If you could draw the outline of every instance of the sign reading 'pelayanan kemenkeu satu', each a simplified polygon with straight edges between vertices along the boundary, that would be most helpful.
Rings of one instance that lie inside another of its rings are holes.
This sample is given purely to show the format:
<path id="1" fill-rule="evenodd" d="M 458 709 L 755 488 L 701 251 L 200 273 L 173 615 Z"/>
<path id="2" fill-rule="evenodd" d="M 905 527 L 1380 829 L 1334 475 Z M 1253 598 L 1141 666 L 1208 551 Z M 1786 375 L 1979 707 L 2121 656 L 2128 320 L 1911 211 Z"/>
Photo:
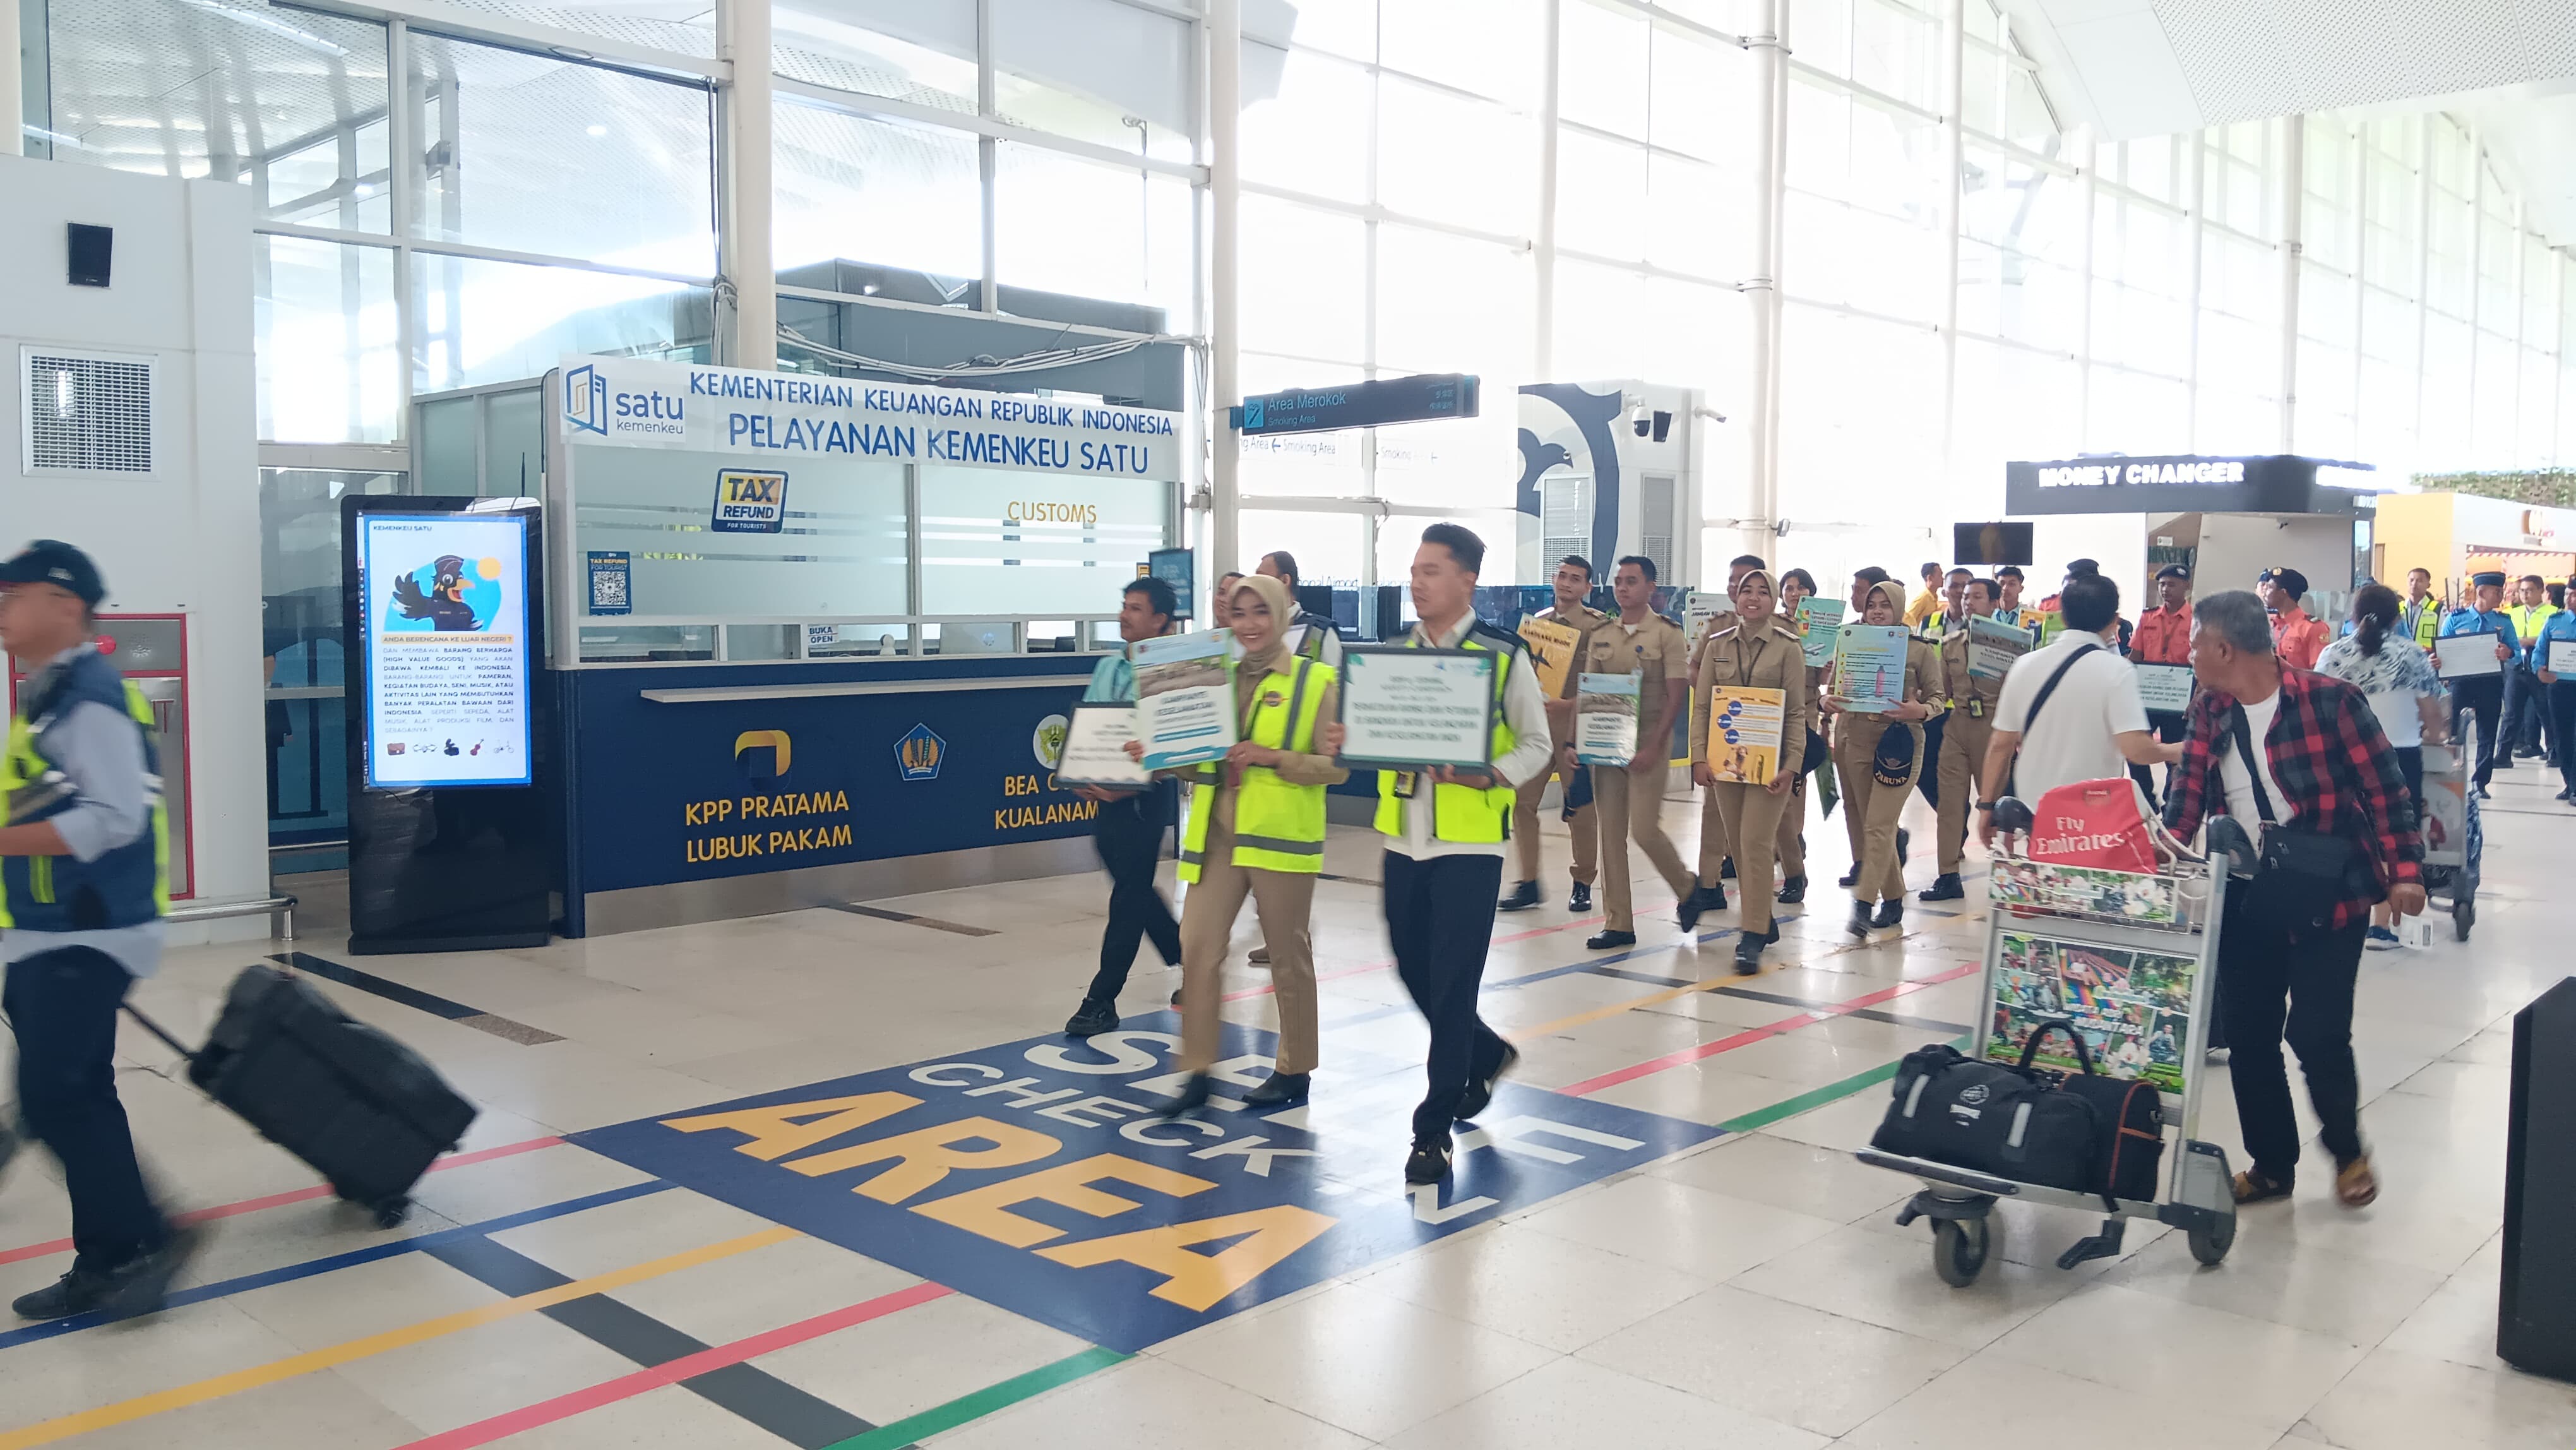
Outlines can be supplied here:
<path id="1" fill-rule="evenodd" d="M 623 359 L 574 356 L 563 360 L 562 419 L 573 443 L 734 454 L 833 455 L 1035 472 L 1172 480 L 1180 477 L 1180 414 L 1162 410 L 988 392 Z"/>

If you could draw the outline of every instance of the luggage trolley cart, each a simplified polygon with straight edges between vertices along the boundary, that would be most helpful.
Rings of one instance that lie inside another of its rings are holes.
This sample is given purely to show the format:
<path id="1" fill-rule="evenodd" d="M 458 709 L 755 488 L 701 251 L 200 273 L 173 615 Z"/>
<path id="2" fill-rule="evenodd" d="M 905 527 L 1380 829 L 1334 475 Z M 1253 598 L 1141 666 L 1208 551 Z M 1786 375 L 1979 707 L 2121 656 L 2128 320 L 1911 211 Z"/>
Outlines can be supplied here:
<path id="1" fill-rule="evenodd" d="M 2188 1000 L 2185 1013 L 2162 1012 L 2149 1029 L 2143 1071 L 2125 1071 L 2116 1059 L 2100 1065 L 2114 1076 L 2159 1078 L 2163 1124 L 2180 1138 L 2163 1170 L 2163 1196 L 2144 1202 L 2009 1180 L 1984 1172 L 1868 1147 L 1855 1152 L 1859 1162 L 1915 1176 L 1925 1187 L 1897 1215 L 1899 1225 L 1932 1220 L 1934 1269 L 1946 1284 L 1965 1288 L 1982 1272 L 1991 1246 L 1988 1217 L 1999 1198 L 2105 1213 L 2101 1231 L 2070 1246 L 2056 1261 L 2061 1270 L 2121 1252 L 2126 1219 L 2150 1219 L 2184 1229 L 2193 1257 L 2207 1266 L 2224 1260 L 2237 1228 L 2231 1174 L 2223 1147 L 2197 1140 L 2207 1028 L 2215 1009 L 2214 973 L 2230 856 L 2249 867 L 2253 854 L 2242 831 L 2216 821 L 2210 860 L 2176 860 L 2154 876 L 2058 867 L 1999 853 L 1990 874 L 1991 907 L 1971 1059 L 2017 1061 L 2021 1042 L 2033 1021 L 2087 1015 L 2065 1002 L 2026 1007 L 2024 993 L 2048 979 L 2036 966 L 2043 953 L 2058 964 L 2055 981 L 2066 992 L 2065 966 L 2079 950 L 2093 961 L 2135 968 L 2144 959 L 2169 1000 L 2178 984 Z M 2026 832 L 2029 807 L 2008 798 L 1998 803 L 1997 826 Z M 2114 1009 L 2135 1009 L 2138 1004 L 2107 1002 Z"/>
<path id="2" fill-rule="evenodd" d="M 2481 807 L 2471 786 L 2476 719 L 2474 710 L 2463 710 L 2459 728 L 2443 746 L 2427 742 L 2422 747 L 2424 801 L 2423 806 L 2424 882 L 2430 895 L 2448 901 L 2456 941 L 2468 940 L 2476 919 L 2475 900 L 2482 873 L 2483 828 Z"/>

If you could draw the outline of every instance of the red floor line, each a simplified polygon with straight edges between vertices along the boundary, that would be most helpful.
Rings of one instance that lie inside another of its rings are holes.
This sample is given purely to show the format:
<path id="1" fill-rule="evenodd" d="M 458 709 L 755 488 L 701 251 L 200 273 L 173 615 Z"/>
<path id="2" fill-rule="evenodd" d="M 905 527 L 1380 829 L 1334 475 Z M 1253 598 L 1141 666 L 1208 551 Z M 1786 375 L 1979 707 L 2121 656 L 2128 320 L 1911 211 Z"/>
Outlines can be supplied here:
<path id="1" fill-rule="evenodd" d="M 1493 945 L 1508 944 L 1575 929 L 1601 925 L 1607 917 L 1596 915 L 1555 925 L 1529 929 L 1491 938 Z M 1395 961 L 1387 960 L 1316 975 L 1319 983 L 1357 975 L 1389 970 L 1395 966 Z M 1230 1002 L 1273 993 L 1276 989 L 1269 984 L 1226 994 L 1220 1000 Z M 1666 903 L 1661 907 L 1644 908 L 1639 914 L 1667 909 L 1676 903 Z"/>
<path id="2" fill-rule="evenodd" d="M 726 1367 L 954 1293 L 943 1285 L 926 1282 L 886 1295 L 726 1344 L 709 1348 L 660 1364 L 405 1444 L 396 1450 L 468 1450 Z"/>
<path id="3" fill-rule="evenodd" d="M 173 1217 L 177 1223 L 190 1224 L 204 1222 L 332 1196 L 334 1189 L 324 1184 L 181 1213 Z M 549 1136 L 470 1152 L 447 1155 L 433 1161 L 428 1171 L 434 1172 L 494 1160 L 561 1144 L 564 1140 L 558 1136 Z M 75 1245 L 69 1237 L 0 1252 L 0 1265 L 72 1251 Z"/>
<path id="4" fill-rule="evenodd" d="M 1723 1038 L 1642 1062 L 1554 1090 L 1567 1095 L 1582 1096 L 1651 1074 L 1690 1063 L 1862 1009 L 1977 972 L 1983 964 L 1971 962 L 1926 978 L 1905 982 L 1809 1012 L 1803 1012 Z"/>

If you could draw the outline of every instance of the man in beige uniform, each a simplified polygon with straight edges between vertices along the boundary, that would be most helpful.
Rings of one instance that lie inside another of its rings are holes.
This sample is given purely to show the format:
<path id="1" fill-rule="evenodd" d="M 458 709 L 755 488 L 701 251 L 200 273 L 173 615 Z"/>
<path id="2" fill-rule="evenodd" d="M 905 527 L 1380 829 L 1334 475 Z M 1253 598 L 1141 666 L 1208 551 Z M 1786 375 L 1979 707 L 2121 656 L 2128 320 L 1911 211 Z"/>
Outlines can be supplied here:
<path id="1" fill-rule="evenodd" d="M 1591 766 L 1603 853 L 1605 930 L 1586 940 L 1588 949 L 1603 950 L 1635 944 L 1627 843 L 1632 836 L 1678 899 L 1678 918 L 1687 932 L 1701 915 L 1694 882 L 1659 822 L 1670 759 L 1672 724 L 1688 692 L 1688 647 L 1681 628 L 1651 610 L 1656 565 L 1640 555 L 1621 558 L 1612 584 L 1621 615 L 1587 637 L 1580 673 L 1639 675 L 1638 753 L 1626 767 Z M 1579 693 L 1580 675 L 1569 675 L 1568 696 Z M 1572 761 L 1570 743 L 1559 758 Z"/>
<path id="2" fill-rule="evenodd" d="M 1702 817 L 1695 890 L 1703 911 L 1721 911 L 1728 908 L 1722 879 L 1735 876 L 1734 844 L 1713 792 L 1702 792 Z M 1693 647 L 1688 667 L 1688 678 L 1696 682 L 1715 636 L 1738 625 L 1731 601 L 1743 578 L 1752 571 L 1768 569 L 1761 557 L 1747 554 L 1730 560 L 1725 595 L 1729 603 L 1727 610 L 1713 616 Z M 1697 714 L 1697 694 L 1692 694 L 1692 730 L 1703 728 Z"/>
<path id="3" fill-rule="evenodd" d="M 1552 746 L 1548 761 L 1536 778 L 1521 785 L 1516 794 L 1511 825 L 1519 874 L 1517 884 L 1497 902 L 1498 911 L 1521 911 L 1540 905 L 1541 840 L 1538 816 L 1539 800 L 1552 775 L 1571 791 L 1574 767 L 1566 763 L 1563 748 L 1570 736 L 1574 704 L 1570 697 L 1546 702 Z M 1579 634 L 1568 682 L 1582 670 L 1584 640 L 1595 630 L 1612 622 L 1612 617 L 1584 602 L 1592 586 L 1592 565 L 1580 555 L 1569 555 L 1559 562 L 1553 580 L 1555 605 L 1538 616 L 1574 628 Z M 1570 818 L 1572 884 L 1567 910 L 1580 914 L 1592 909 L 1592 886 L 1598 874 L 1598 837 L 1595 807 L 1587 801 Z"/>
<path id="4" fill-rule="evenodd" d="M 1947 708 L 1937 767 L 1939 782 L 1938 829 L 1939 877 L 1917 897 L 1926 902 L 1963 899 L 1965 893 L 1959 876 L 1968 821 L 1970 788 L 1982 771 L 1993 733 L 1994 712 L 2004 679 L 1975 677 L 1969 672 L 1968 631 L 1944 635 L 1938 645 L 1942 671 L 1941 695 Z M 1992 580 L 1974 579 L 1965 594 L 1969 617 L 1990 616 L 1997 603 L 2000 589 Z"/>

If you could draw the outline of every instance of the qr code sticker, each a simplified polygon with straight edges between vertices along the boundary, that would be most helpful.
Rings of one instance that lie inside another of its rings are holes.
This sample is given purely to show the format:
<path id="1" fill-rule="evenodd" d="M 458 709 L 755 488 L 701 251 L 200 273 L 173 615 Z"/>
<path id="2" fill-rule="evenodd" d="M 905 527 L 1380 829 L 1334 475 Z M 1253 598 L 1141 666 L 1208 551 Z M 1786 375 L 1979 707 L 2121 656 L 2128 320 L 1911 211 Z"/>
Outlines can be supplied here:
<path id="1" fill-rule="evenodd" d="M 592 575 L 593 609 L 605 606 L 614 607 L 627 605 L 629 592 L 629 576 L 623 572 L 600 571 Z"/>

